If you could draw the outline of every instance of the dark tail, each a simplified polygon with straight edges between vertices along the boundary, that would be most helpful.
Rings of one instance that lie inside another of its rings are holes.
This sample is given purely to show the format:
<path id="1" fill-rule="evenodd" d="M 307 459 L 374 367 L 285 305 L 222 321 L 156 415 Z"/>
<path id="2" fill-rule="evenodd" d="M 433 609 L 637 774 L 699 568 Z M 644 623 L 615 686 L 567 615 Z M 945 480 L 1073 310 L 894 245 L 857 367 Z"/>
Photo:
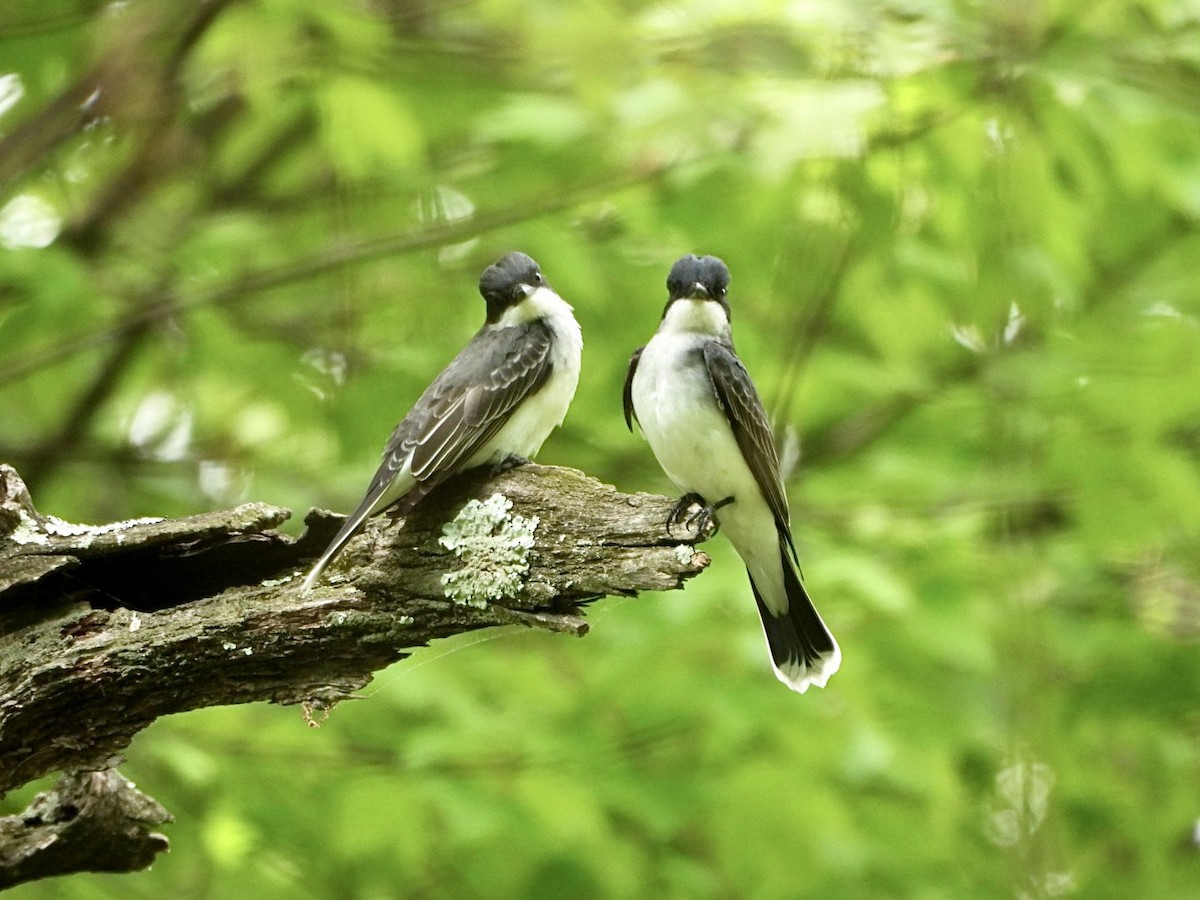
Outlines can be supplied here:
<path id="1" fill-rule="evenodd" d="M 311 569 L 301 587 L 301 593 L 307 593 L 314 585 L 326 566 L 334 560 L 348 541 L 356 534 L 370 513 L 369 507 L 365 508 L 359 507 L 344 523 L 327 548 Z"/>
<path id="2" fill-rule="evenodd" d="M 343 548 L 357 533 L 370 516 L 383 513 L 385 509 L 376 509 L 376 504 L 384 494 L 388 485 L 388 481 L 372 484 L 372 489 L 356 509 L 346 520 L 327 548 L 316 562 L 301 586 L 301 593 L 306 593 L 312 588 L 323 571 L 337 556 Z M 386 507 L 386 511 L 395 518 L 405 518 L 421 500 L 444 480 L 444 475 L 435 475 L 417 483 L 402 496 Z"/>
<path id="3" fill-rule="evenodd" d="M 765 603 L 751 575 L 751 584 L 777 677 L 791 688 L 803 694 L 811 684 L 822 688 L 840 666 L 841 654 L 838 644 L 816 610 L 801 581 L 795 564 L 787 548 L 781 542 L 780 557 L 787 599 L 787 609 L 776 616 Z"/>

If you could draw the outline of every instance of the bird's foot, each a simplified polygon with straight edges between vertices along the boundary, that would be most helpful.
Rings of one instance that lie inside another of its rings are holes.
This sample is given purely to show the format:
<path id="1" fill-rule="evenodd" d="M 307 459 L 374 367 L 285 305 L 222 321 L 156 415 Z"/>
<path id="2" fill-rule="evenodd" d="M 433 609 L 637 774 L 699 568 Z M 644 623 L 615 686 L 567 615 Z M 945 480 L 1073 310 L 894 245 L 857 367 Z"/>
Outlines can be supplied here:
<path id="1" fill-rule="evenodd" d="M 667 519 L 667 530 L 669 535 L 673 525 L 683 524 L 694 529 L 699 533 L 704 533 L 713 525 L 711 536 L 719 532 L 719 522 L 716 518 L 716 512 L 736 499 L 731 495 L 713 504 L 708 504 L 704 497 L 694 492 L 688 492 L 677 501 Z M 688 511 L 695 506 L 700 507 L 688 516 Z"/>
<path id="2" fill-rule="evenodd" d="M 705 507 L 706 499 L 694 492 L 688 492 L 679 498 L 674 505 L 666 520 L 667 534 L 671 533 L 672 526 L 682 523 L 686 512 L 693 506 Z"/>
<path id="3" fill-rule="evenodd" d="M 491 473 L 493 477 L 504 473 L 510 470 L 526 464 L 530 462 L 528 458 L 516 455 L 511 455 L 506 457 L 494 465 Z"/>

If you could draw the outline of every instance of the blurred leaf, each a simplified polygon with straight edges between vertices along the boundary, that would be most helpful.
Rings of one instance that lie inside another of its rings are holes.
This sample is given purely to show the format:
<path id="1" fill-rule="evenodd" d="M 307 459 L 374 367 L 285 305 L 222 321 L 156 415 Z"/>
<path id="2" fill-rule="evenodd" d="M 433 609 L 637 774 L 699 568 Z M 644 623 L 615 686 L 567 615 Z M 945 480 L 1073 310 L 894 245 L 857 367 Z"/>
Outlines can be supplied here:
<path id="1" fill-rule="evenodd" d="M 334 76 L 322 85 L 319 92 L 319 103 L 322 115 L 322 134 L 325 145 L 337 170 L 350 181 L 364 181 L 369 176 L 417 167 L 423 159 L 423 142 L 420 125 L 413 117 L 400 96 L 364 78 L 353 76 Z"/>

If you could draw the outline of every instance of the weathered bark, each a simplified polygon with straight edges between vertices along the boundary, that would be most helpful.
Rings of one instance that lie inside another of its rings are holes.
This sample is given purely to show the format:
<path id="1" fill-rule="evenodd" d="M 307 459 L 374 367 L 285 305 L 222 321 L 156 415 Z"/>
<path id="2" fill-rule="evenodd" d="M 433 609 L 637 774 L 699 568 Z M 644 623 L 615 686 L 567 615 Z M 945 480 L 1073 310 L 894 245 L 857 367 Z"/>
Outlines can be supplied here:
<path id="1" fill-rule="evenodd" d="M 677 588 L 709 563 L 693 546 L 705 537 L 684 525 L 665 530 L 671 499 L 644 494 L 624 494 L 577 471 L 529 464 L 491 478 L 484 470 L 467 473 L 432 493 L 404 523 L 373 519 L 307 596 L 298 591 L 304 570 L 336 530 L 342 518 L 312 510 L 299 540 L 272 530 L 290 511 L 258 503 L 176 520 L 140 520 L 97 527 L 72 525 L 37 513 L 16 470 L 0 464 L 0 793 L 51 772 L 102 772 L 117 764 L 132 736 L 162 715 L 200 707 L 265 700 L 327 708 L 364 686 L 374 672 L 435 638 L 492 625 L 518 623 L 576 634 L 586 633 L 579 606 L 602 595 Z M 496 494 L 508 499 L 491 502 L 493 519 L 481 518 L 476 504 Z M 438 539 L 460 533 L 461 558 Z M 481 536 L 461 536 L 464 511 Z M 147 837 L 114 819 L 113 830 Z M 131 848 L 126 858 L 149 862 Z M 80 789 L 71 781 L 59 793 Z"/>
<path id="2" fill-rule="evenodd" d="M 159 803 L 138 791 L 134 785 L 114 770 L 102 772 L 78 772 L 64 776 L 53 790 L 39 794 L 22 814 L 0 818 L 0 890 L 50 875 L 85 871 L 128 872 L 148 867 L 157 854 L 170 848 L 167 838 L 151 829 L 173 819 Z"/>

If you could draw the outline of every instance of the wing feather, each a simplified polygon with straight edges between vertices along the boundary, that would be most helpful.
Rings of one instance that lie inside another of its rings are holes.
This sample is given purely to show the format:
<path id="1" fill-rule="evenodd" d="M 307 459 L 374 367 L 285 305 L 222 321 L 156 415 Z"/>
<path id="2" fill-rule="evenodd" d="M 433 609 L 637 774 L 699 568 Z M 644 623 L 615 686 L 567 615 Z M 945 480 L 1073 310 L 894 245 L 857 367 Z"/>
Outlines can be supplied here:
<path id="1" fill-rule="evenodd" d="M 395 430 L 384 452 L 384 461 L 371 487 L 387 482 L 402 463 L 411 457 L 411 469 L 418 482 L 441 481 L 487 444 L 506 423 L 516 406 L 542 386 L 552 371 L 552 333 L 545 323 L 536 321 L 527 325 L 483 329 L 431 384 Z M 516 327 L 527 333 L 514 341 Z"/>
<path id="2" fill-rule="evenodd" d="M 787 500 L 781 476 L 779 458 L 773 435 L 761 401 L 747 371 L 730 345 L 713 340 L 703 347 L 704 360 L 719 403 L 725 414 L 740 449 L 775 518 L 777 530 L 791 543 Z"/>
<path id="3" fill-rule="evenodd" d="M 632 396 L 633 382 L 641 355 L 645 348 L 641 347 L 634 351 L 631 356 L 623 389 L 623 401 L 624 417 L 629 430 L 633 431 L 633 423 L 637 418 Z"/>

